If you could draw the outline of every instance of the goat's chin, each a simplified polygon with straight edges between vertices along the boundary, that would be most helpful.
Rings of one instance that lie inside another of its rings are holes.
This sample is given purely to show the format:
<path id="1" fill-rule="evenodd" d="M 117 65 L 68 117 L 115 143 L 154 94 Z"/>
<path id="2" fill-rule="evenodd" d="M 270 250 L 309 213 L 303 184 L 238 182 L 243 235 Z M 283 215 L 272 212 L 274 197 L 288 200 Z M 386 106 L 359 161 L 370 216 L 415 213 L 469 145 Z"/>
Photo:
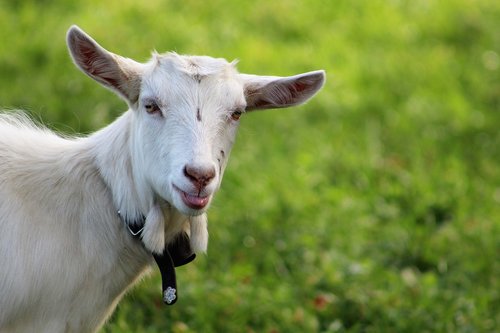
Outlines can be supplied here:
<path id="1" fill-rule="evenodd" d="M 180 212 L 185 215 L 190 216 L 199 216 L 203 214 L 207 211 L 209 204 L 203 208 L 199 209 L 197 209 L 191 208 L 186 205 L 182 203 L 178 204 L 174 204 L 174 207 Z"/>

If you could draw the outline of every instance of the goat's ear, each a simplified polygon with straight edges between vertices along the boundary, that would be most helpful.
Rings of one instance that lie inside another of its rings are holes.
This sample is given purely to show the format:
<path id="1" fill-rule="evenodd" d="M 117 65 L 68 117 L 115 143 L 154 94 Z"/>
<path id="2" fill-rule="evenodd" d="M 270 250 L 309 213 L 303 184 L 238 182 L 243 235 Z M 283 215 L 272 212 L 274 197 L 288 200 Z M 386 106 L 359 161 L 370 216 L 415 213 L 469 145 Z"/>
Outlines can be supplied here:
<path id="1" fill-rule="evenodd" d="M 107 51 L 77 26 L 73 26 L 68 30 L 67 37 L 67 43 L 69 51 L 74 62 L 83 72 L 101 84 L 117 93 L 129 103 L 134 104 L 138 99 L 140 89 L 142 65 L 130 59 L 122 57 Z"/>
<path id="2" fill-rule="evenodd" d="M 243 81 L 245 98 L 247 103 L 247 111 L 262 109 L 283 108 L 298 105 L 304 103 L 316 94 L 322 87 L 325 81 L 325 71 L 320 70 L 288 77 L 257 76 L 255 75 L 239 74 Z"/>

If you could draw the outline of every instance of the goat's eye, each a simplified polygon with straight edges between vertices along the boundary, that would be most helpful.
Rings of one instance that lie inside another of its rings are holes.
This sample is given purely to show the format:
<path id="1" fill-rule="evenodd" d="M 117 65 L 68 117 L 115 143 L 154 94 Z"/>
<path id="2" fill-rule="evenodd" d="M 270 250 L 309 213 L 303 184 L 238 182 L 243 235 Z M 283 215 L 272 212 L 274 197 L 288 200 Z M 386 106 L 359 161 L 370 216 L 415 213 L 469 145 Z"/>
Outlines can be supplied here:
<path id="1" fill-rule="evenodd" d="M 148 102 L 146 103 L 145 103 L 144 107 L 147 113 L 151 114 L 160 112 L 160 109 L 156 102 Z"/>
<path id="2" fill-rule="evenodd" d="M 240 118 L 242 114 L 242 111 L 238 110 L 231 112 L 231 119 L 235 121 L 238 121 Z"/>

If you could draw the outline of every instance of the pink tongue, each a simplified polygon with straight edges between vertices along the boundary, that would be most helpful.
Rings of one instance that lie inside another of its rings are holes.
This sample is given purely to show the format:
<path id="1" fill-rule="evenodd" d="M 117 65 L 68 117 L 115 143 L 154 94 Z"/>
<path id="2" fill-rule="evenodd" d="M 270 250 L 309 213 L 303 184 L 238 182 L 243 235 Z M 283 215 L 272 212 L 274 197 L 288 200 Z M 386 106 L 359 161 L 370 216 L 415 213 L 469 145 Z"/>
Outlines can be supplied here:
<path id="1" fill-rule="evenodd" d="M 205 198 L 190 195 L 190 194 L 185 193 L 185 197 L 187 202 L 194 206 L 205 206 L 208 200 L 208 197 L 203 197 Z"/>

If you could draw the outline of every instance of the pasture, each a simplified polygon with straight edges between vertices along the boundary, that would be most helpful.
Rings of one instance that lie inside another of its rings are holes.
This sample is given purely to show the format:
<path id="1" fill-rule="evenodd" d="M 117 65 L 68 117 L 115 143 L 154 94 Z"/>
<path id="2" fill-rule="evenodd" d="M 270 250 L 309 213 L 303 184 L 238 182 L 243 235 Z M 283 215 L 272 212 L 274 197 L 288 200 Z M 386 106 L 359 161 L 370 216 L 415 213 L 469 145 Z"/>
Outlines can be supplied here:
<path id="1" fill-rule="evenodd" d="M 125 297 L 103 332 L 206 332 L 496 332 L 500 324 L 500 1 L 484 0 L 406 1 L 161 1 L 19 1 L 3 0 L 0 9 L 0 108 L 26 110 L 34 119 L 64 134 L 90 133 L 110 122 L 126 109 L 126 104 L 75 69 L 65 47 L 65 33 L 70 24 L 78 24 L 109 50 L 144 62 L 153 50 L 239 59 L 239 72 L 283 76 L 319 69 L 327 70 L 326 86 L 310 103 L 296 108 L 252 113 L 242 117 L 240 130 L 221 189 L 209 211 L 209 252 L 177 271 L 181 299 L 174 307 L 165 307 L 160 300 L 160 276 L 156 271 Z"/>

